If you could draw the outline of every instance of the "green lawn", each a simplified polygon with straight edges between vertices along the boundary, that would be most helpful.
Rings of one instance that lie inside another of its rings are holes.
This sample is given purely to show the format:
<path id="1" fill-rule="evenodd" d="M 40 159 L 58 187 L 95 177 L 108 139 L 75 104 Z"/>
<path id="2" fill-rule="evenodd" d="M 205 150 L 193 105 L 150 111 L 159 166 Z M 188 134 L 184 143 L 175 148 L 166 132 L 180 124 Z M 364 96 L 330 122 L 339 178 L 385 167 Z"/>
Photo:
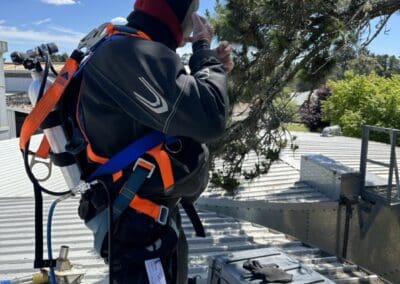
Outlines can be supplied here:
<path id="1" fill-rule="evenodd" d="M 304 124 L 300 123 L 289 123 L 285 125 L 288 130 L 291 131 L 310 132 L 309 130 Z"/>

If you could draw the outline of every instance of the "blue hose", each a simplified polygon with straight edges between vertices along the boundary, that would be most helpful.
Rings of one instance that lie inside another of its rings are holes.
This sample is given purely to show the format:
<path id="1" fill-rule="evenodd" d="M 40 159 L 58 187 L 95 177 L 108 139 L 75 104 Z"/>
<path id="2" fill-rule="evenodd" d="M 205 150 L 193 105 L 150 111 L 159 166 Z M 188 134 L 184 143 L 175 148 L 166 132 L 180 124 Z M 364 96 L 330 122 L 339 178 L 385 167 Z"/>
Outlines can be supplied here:
<path id="1" fill-rule="evenodd" d="M 58 203 L 72 196 L 71 194 L 67 194 L 53 201 L 49 210 L 47 225 L 47 238 L 48 258 L 51 264 L 53 259 L 52 251 L 51 232 L 52 220 L 56 206 Z M 54 268 L 50 264 L 50 283 L 53 284 L 57 284 L 57 281 Z"/>
<path id="2" fill-rule="evenodd" d="M 51 232 L 52 220 L 56 206 L 60 200 L 58 199 L 51 204 L 51 206 L 49 210 L 47 226 L 47 242 L 48 254 L 48 258 L 50 262 L 51 263 L 53 259 L 52 251 L 51 236 Z M 53 284 L 57 284 L 54 267 L 53 268 L 51 264 L 50 267 L 50 283 Z"/>

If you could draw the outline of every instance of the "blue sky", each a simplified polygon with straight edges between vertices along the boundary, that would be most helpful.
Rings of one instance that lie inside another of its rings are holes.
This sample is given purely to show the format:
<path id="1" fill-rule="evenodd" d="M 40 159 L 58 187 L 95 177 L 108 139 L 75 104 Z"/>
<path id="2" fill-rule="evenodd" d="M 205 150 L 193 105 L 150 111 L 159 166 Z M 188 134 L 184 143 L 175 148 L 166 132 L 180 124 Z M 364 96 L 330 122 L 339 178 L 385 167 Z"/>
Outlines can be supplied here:
<path id="1" fill-rule="evenodd" d="M 17 50 L 24 51 L 45 42 L 56 42 L 62 52 L 69 52 L 74 48 L 82 37 L 89 31 L 102 23 L 118 17 L 126 17 L 132 9 L 134 0 L 46 0 L 0 0 L 0 40 L 4 40 L 8 42 L 9 46 L 9 51 L 13 51 Z M 376 53 L 386 53 L 400 56 L 400 14 L 396 14 L 390 21 L 388 25 L 390 29 L 388 36 L 382 33 L 370 46 L 370 49 Z M 206 9 L 212 10 L 215 0 L 200 0 L 200 13 L 203 14 Z M 181 52 L 185 52 L 184 48 Z"/>
<path id="2" fill-rule="evenodd" d="M 25 51 L 45 42 L 56 42 L 61 52 L 65 51 L 69 53 L 76 47 L 80 39 L 89 31 L 103 23 L 119 17 L 126 17 L 132 9 L 134 0 L 24 0 L 0 0 L 0 40 L 7 41 L 10 51 L 6 56 L 8 61 L 10 52 L 17 50 L 20 51 Z M 200 9 L 200 13 L 204 14 L 205 10 L 213 8 L 215 1 L 211 0 L 201 0 Z"/>

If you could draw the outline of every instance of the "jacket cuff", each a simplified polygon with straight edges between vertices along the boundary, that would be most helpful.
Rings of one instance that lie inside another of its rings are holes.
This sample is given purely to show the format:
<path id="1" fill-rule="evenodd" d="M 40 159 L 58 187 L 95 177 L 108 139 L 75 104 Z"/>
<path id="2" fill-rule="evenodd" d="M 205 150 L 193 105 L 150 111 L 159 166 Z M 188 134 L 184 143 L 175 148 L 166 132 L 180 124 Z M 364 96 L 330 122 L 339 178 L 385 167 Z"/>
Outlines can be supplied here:
<path id="1" fill-rule="evenodd" d="M 197 72 L 203 68 L 207 66 L 223 64 L 217 59 L 215 51 L 208 49 L 204 49 L 198 51 L 194 53 L 193 54 L 189 61 L 189 66 L 192 74 L 196 73 Z"/>
<path id="2" fill-rule="evenodd" d="M 196 51 L 210 49 L 210 45 L 207 40 L 199 40 L 195 42 L 192 45 L 192 49 L 193 53 L 198 52 Z"/>

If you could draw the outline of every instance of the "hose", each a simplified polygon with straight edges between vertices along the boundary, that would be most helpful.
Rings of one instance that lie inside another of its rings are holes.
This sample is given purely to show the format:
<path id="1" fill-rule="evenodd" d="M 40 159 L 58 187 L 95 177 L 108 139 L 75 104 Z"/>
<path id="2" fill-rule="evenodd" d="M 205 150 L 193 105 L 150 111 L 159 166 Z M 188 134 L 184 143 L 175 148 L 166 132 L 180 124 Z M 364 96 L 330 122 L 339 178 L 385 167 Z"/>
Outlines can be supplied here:
<path id="1" fill-rule="evenodd" d="M 58 203 L 72 196 L 72 194 L 67 194 L 53 201 L 49 210 L 47 225 L 47 237 L 48 257 L 50 263 L 51 263 L 53 259 L 52 250 L 52 239 L 51 235 L 52 225 L 52 221 L 55 209 Z M 56 277 L 54 267 L 50 266 L 50 283 L 53 284 L 57 284 L 57 281 Z"/>
<path id="2" fill-rule="evenodd" d="M 46 63 L 45 62 L 45 67 L 43 75 L 43 80 L 42 80 L 38 96 L 37 101 L 37 103 L 44 94 L 45 89 L 47 81 L 47 79 L 49 72 L 50 66 L 52 65 L 50 55 L 47 53 L 45 53 L 44 56 Z"/>
<path id="3" fill-rule="evenodd" d="M 50 65 L 51 72 L 52 70 L 53 75 L 58 76 L 58 73 L 55 69 L 52 63 Z"/>
<path id="4" fill-rule="evenodd" d="M 50 195 L 57 196 L 61 196 L 69 193 L 72 191 L 58 192 L 53 192 L 42 187 L 32 172 L 32 171 L 29 164 L 29 154 L 31 154 L 29 150 L 29 148 L 30 140 L 29 139 L 25 146 L 26 151 L 23 151 L 23 156 L 25 169 L 29 178 L 33 184 L 36 189 L 40 189 L 40 191 Z M 50 66 L 52 66 L 52 64 L 50 56 L 49 57 L 48 53 L 46 57 L 45 55 L 46 63 L 41 84 L 40 89 L 38 95 L 37 102 L 43 97 L 45 90 L 47 79 L 49 72 Z"/>

